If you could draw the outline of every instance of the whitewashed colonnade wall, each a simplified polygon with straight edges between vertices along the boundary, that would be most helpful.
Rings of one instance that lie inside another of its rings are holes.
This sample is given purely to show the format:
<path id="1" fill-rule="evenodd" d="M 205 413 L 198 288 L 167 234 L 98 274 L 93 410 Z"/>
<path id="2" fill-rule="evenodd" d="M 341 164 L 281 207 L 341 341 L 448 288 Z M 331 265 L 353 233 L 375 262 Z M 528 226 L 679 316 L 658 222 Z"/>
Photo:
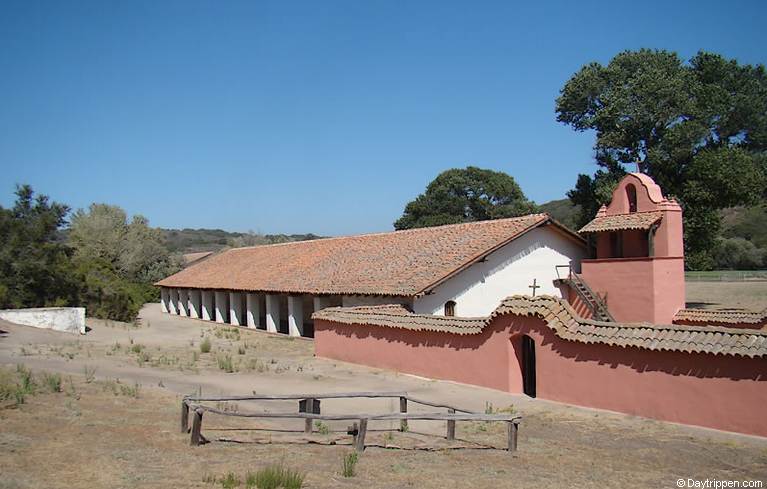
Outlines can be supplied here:
<path id="1" fill-rule="evenodd" d="M 327 307 L 373 304 L 388 302 L 405 302 L 396 298 L 387 298 L 375 296 L 322 296 L 260 293 L 239 291 L 194 289 L 161 287 L 161 307 L 163 312 L 182 316 L 255 329 L 264 329 L 269 332 L 287 334 L 291 336 L 312 336 L 311 324 L 311 313 Z"/>

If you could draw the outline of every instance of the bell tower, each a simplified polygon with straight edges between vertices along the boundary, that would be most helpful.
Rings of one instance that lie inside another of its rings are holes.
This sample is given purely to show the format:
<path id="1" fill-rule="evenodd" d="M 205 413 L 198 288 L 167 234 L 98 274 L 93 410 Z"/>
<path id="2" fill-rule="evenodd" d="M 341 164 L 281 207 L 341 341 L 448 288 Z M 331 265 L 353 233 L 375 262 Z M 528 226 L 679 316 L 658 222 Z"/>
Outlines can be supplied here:
<path id="1" fill-rule="evenodd" d="M 581 261 L 581 279 L 604 300 L 611 315 L 619 322 L 647 322 L 670 325 L 676 312 L 685 307 L 684 261 L 682 217 L 682 209 L 675 200 L 665 198 L 659 186 L 648 176 L 641 173 L 631 173 L 624 177 L 613 192 L 611 202 L 599 210 L 595 218 L 581 229 L 579 233 L 593 235 L 596 247 L 596 257 Z"/>

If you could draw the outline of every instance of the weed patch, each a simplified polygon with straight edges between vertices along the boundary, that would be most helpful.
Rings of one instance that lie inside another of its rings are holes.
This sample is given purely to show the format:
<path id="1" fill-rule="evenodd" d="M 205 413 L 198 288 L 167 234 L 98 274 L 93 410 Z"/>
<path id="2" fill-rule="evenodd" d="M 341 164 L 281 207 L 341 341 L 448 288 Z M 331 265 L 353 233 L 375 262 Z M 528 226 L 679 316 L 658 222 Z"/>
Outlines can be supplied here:
<path id="1" fill-rule="evenodd" d="M 352 452 L 345 455 L 342 462 L 342 470 L 341 474 L 345 477 L 349 478 L 356 476 L 356 465 L 358 461 L 358 455 L 356 452 Z"/>

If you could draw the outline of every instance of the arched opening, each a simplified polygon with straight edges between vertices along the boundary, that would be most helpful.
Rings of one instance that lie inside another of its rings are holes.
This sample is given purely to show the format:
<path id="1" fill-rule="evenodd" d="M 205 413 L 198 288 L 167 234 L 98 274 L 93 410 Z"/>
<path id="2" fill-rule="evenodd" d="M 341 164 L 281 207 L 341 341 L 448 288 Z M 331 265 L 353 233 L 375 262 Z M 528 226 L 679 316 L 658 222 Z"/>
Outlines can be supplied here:
<path id="1" fill-rule="evenodd" d="M 536 377 L 535 344 L 532 338 L 527 335 L 523 335 L 521 339 L 522 353 L 522 375 L 523 393 L 534 398 L 536 397 Z"/>
<path id="2" fill-rule="evenodd" d="M 629 213 L 633 213 L 637 212 L 637 196 L 636 187 L 632 184 L 628 184 L 626 187 L 626 194 L 627 194 Z"/>
<path id="3" fill-rule="evenodd" d="M 456 302 L 451 300 L 447 301 L 444 305 L 444 315 L 447 316 L 455 316 L 456 306 Z"/>

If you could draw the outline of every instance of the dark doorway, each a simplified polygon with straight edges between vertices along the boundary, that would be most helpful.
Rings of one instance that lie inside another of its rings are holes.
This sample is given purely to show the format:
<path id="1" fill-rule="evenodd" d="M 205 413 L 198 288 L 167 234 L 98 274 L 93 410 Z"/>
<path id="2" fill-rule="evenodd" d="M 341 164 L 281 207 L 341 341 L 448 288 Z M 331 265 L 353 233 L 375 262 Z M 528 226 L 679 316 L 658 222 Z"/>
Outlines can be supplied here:
<path id="1" fill-rule="evenodd" d="M 533 339 L 525 334 L 522 338 L 522 366 L 523 388 L 524 394 L 534 398 L 536 397 L 536 380 L 535 357 L 535 345 Z"/>

